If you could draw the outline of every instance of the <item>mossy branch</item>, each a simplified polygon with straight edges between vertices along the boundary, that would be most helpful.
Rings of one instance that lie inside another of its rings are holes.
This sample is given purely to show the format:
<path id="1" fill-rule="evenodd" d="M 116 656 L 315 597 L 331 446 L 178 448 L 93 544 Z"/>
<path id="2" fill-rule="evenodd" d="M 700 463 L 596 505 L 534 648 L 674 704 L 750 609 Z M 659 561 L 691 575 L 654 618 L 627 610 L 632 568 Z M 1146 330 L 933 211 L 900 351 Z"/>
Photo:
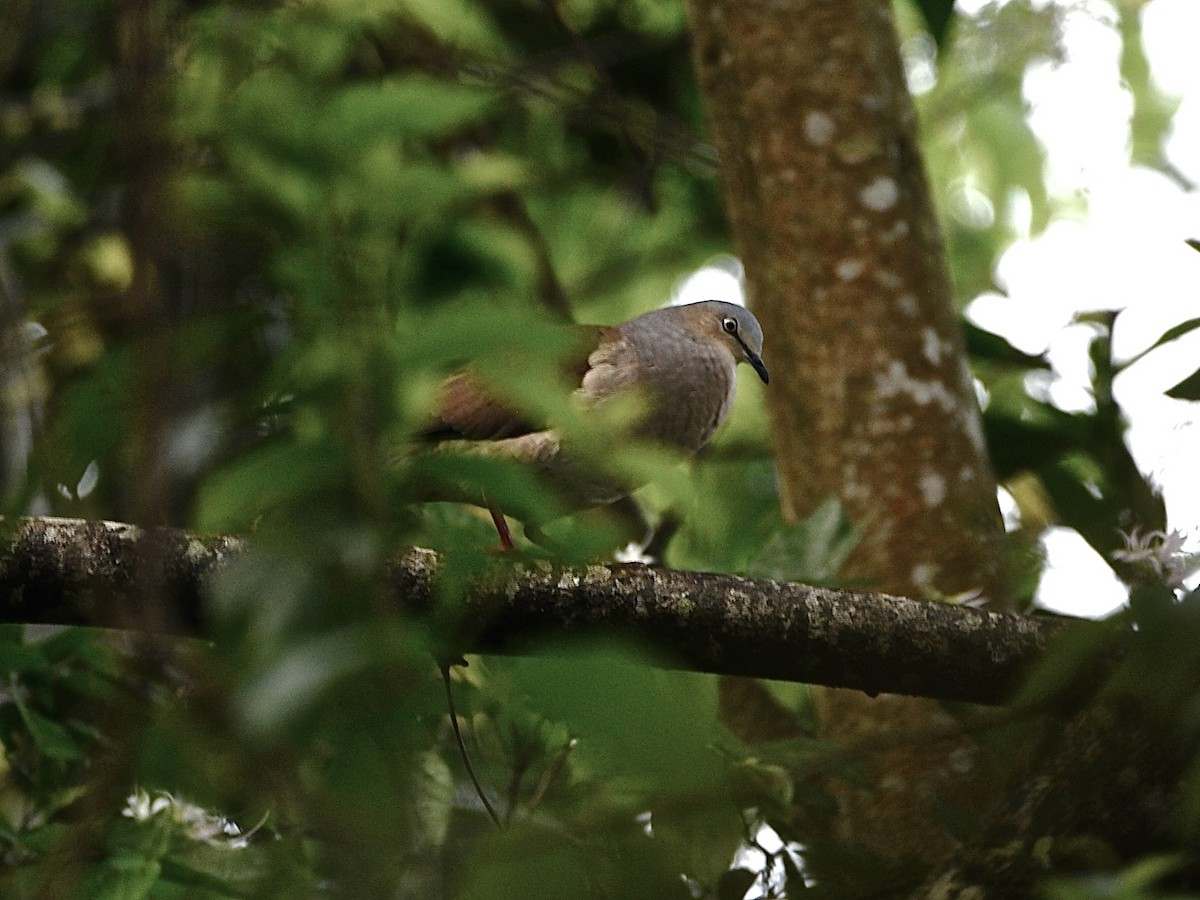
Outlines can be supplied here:
<path id="1" fill-rule="evenodd" d="M 455 650 L 486 653 L 535 653 L 576 636 L 619 636 L 657 650 L 667 665 L 704 672 L 803 682 L 982 703 L 1002 703 L 1063 624 L 1054 621 L 850 590 L 620 564 L 563 569 L 543 564 L 527 569 L 501 562 L 467 591 L 453 620 L 470 624 Z M 249 547 L 249 540 L 227 537 L 203 538 L 174 531 L 147 533 L 121 523 L 42 518 L 8 521 L 0 547 L 0 621 L 72 624 L 127 628 L 146 627 L 184 635 L 204 632 L 207 578 Z M 389 582 L 398 608 L 415 616 L 427 615 L 434 603 L 442 558 L 433 551 L 415 548 L 397 552 L 389 567 Z M 134 596 L 137 584 L 156 584 L 160 600 L 154 623 L 148 625 Z"/>

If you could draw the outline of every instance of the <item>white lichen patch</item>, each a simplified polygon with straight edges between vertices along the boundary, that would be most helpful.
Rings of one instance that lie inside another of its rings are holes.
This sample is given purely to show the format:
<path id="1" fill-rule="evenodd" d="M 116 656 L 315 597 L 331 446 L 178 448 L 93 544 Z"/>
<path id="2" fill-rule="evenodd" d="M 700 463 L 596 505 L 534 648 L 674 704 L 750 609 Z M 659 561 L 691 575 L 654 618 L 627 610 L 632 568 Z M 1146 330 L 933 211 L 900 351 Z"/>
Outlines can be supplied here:
<path id="1" fill-rule="evenodd" d="M 931 586 L 938 570 L 933 564 L 927 563 L 920 563 L 913 568 L 910 574 L 910 580 L 915 587 L 924 588 Z"/>
<path id="2" fill-rule="evenodd" d="M 899 416 L 880 414 L 868 416 L 865 425 L 865 434 L 876 440 L 885 440 L 891 437 L 908 434 L 912 431 L 914 424 L 914 417 L 906 413 Z"/>
<path id="3" fill-rule="evenodd" d="M 184 554 L 184 559 L 190 564 L 195 564 L 206 559 L 209 555 L 208 550 L 202 541 L 191 535 L 187 540 L 186 546 Z"/>
<path id="4" fill-rule="evenodd" d="M 857 481 L 843 482 L 842 493 L 843 499 L 847 501 L 868 500 L 871 495 L 871 491 L 868 486 Z"/>
<path id="5" fill-rule="evenodd" d="M 605 583 L 611 581 L 614 576 L 612 569 L 606 565 L 588 565 L 585 570 L 585 577 L 588 582 L 593 584 L 600 583 Z"/>
<path id="6" fill-rule="evenodd" d="M 919 305 L 916 297 L 911 294 L 904 294 L 898 298 L 897 302 L 901 312 L 910 317 L 915 317 L 919 311 Z"/>
<path id="7" fill-rule="evenodd" d="M 831 142 L 836 131 L 836 126 L 833 119 L 825 113 L 818 111 L 811 111 L 805 118 L 803 126 L 806 139 L 815 146 L 826 146 Z"/>
<path id="8" fill-rule="evenodd" d="M 976 410 L 971 410 L 965 417 L 965 426 L 968 437 L 975 448 L 981 453 L 986 452 L 986 441 L 982 425 L 982 419 Z"/>
<path id="9" fill-rule="evenodd" d="M 942 475 L 932 471 L 928 471 L 919 478 L 918 485 L 925 507 L 934 508 L 940 505 L 945 499 L 947 492 L 946 480 Z"/>
<path id="10" fill-rule="evenodd" d="M 886 101 L 882 95 L 873 93 L 867 93 L 862 95 L 860 101 L 864 108 L 873 111 L 877 111 L 884 108 Z"/>
<path id="11" fill-rule="evenodd" d="M 748 607 L 750 603 L 750 597 L 747 592 L 736 589 L 731 589 L 726 592 L 726 601 L 729 606 L 734 609 L 744 609 Z"/>
<path id="12" fill-rule="evenodd" d="M 895 180 L 887 176 L 880 176 L 863 188 L 859 193 L 859 199 L 862 204 L 877 212 L 883 212 L 895 206 L 899 198 L 899 188 Z"/>
<path id="13" fill-rule="evenodd" d="M 896 289 L 900 287 L 904 284 L 903 278 L 896 273 L 886 269 L 880 269 L 875 272 L 874 277 L 876 281 L 880 286 L 890 290 Z"/>
<path id="14" fill-rule="evenodd" d="M 922 355 L 933 365 L 938 365 L 942 358 L 943 348 L 941 339 L 934 329 L 928 327 L 923 329 L 921 334 L 922 342 Z"/>
<path id="15" fill-rule="evenodd" d="M 975 754 L 970 748 L 960 747 L 952 751 L 948 758 L 949 768 L 956 773 L 965 775 L 972 771 L 975 766 Z"/>
<path id="16" fill-rule="evenodd" d="M 891 225 L 893 226 L 880 234 L 880 242 L 885 245 L 890 245 L 895 243 L 909 234 L 910 228 L 907 221 L 900 220 Z"/>
<path id="17" fill-rule="evenodd" d="M 959 406 L 956 395 L 939 379 L 924 380 L 912 377 L 903 361 L 896 360 L 889 365 L 887 371 L 876 376 L 875 383 L 875 391 L 880 398 L 887 399 L 903 395 L 909 397 L 917 404 L 923 406 L 934 404 L 947 413 L 955 413 Z"/>
<path id="18" fill-rule="evenodd" d="M 866 265 L 862 260 L 856 259 L 844 259 L 837 264 L 835 271 L 837 277 L 843 281 L 849 281 L 855 279 L 865 271 Z"/>

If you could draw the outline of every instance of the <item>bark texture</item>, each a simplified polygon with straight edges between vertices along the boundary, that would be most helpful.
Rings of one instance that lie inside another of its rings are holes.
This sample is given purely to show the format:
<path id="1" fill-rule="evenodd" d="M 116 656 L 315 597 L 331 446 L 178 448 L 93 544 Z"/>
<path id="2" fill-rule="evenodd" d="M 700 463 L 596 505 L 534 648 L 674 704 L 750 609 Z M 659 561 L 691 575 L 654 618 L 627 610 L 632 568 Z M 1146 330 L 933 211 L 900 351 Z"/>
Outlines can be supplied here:
<path id="1" fill-rule="evenodd" d="M 766 352 L 779 373 L 768 393 L 785 512 L 798 519 L 835 492 L 855 518 L 870 528 L 845 574 L 869 578 L 883 589 L 908 596 L 949 595 L 978 588 L 1002 604 L 1005 594 L 999 542 L 1003 532 L 937 225 L 916 144 L 915 123 L 888 5 L 880 0 L 807 0 L 783 5 L 761 0 L 691 0 L 697 63 L 715 137 L 736 250 L 745 263 L 751 301 L 767 336 Z"/>
<path id="2" fill-rule="evenodd" d="M 594 565 L 582 570 L 521 569 L 503 561 L 469 590 L 460 608 L 436 610 L 440 557 L 431 550 L 411 549 L 396 555 L 389 574 L 395 602 L 408 612 L 450 614 L 462 624 L 453 652 L 539 653 L 547 637 L 621 635 L 659 650 L 666 664 L 704 672 L 752 676 L 989 703 L 1002 703 L 1062 624 L 1058 622 L 868 593 L 632 565 Z M 247 549 L 246 542 L 228 537 L 200 538 L 171 531 L 151 533 L 120 523 L 59 519 L 10 521 L 0 551 L 0 621 L 131 627 L 132 575 L 148 559 L 163 562 L 161 608 L 152 625 L 180 633 L 203 633 L 207 579 Z"/>
<path id="3" fill-rule="evenodd" d="M 745 265 L 751 303 L 767 334 L 765 353 L 778 373 L 768 391 L 784 514 L 799 520 L 830 494 L 836 494 L 866 534 L 843 573 L 895 594 L 929 597 L 979 591 L 994 609 L 1007 606 L 1002 525 L 937 224 L 917 147 L 915 122 L 889 6 L 885 0 L 689 0 L 696 63 L 718 153 L 735 248 Z M 976 768 L 977 750 L 966 736 L 876 757 L 873 792 L 836 787 L 842 812 L 836 828 L 841 837 L 885 853 L 935 859 L 956 845 L 938 810 L 946 802 L 980 810 L 1005 774 Z M 920 723 L 933 733 L 952 732 L 953 719 L 933 703 L 830 692 L 822 698 L 823 732 L 833 741 L 852 742 Z"/>

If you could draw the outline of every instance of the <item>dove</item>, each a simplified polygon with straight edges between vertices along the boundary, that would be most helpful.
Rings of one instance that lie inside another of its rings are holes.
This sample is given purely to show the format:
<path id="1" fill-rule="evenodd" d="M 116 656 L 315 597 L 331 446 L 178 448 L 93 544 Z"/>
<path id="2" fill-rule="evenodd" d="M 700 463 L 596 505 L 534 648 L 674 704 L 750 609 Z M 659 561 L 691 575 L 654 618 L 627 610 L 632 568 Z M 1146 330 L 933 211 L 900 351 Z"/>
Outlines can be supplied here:
<path id="1" fill-rule="evenodd" d="M 573 326 L 582 344 L 576 364 L 569 367 L 570 376 L 577 380 L 576 397 L 584 414 L 614 397 L 633 392 L 645 401 L 645 411 L 629 428 L 628 438 L 692 456 L 708 444 L 729 414 L 735 394 L 737 364 L 748 363 L 765 385 L 770 375 L 762 358 L 763 332 L 755 316 L 745 308 L 728 302 L 710 300 L 658 309 L 613 326 Z M 561 486 L 575 507 L 611 504 L 640 485 L 621 484 L 584 472 L 556 430 L 539 426 L 495 397 L 477 373 L 466 369 L 449 377 L 442 385 L 435 420 L 424 432 L 424 437 L 450 448 L 519 460 L 533 467 Z M 503 512 L 484 497 L 504 549 L 513 549 L 512 539 Z"/>

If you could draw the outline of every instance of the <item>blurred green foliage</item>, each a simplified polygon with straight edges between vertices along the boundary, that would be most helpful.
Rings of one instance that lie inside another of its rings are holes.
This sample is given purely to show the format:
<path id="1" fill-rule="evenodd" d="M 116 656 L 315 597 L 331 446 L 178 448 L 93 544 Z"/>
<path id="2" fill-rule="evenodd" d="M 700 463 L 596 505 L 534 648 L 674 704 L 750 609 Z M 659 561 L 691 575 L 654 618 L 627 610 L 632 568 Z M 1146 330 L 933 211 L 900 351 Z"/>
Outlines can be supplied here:
<path id="1" fill-rule="evenodd" d="M 470 751 L 508 827 L 491 827 L 455 756 L 433 656 L 445 653 L 440 623 L 403 618 L 388 603 L 383 569 L 393 548 L 415 542 L 447 552 L 443 602 L 452 621 L 456 589 L 491 565 L 492 530 L 481 511 L 452 503 L 416 504 L 434 489 L 483 494 L 531 518 L 554 518 L 561 500 L 528 472 L 506 462 L 414 451 L 441 377 L 470 359 L 500 390 L 575 435 L 601 466 L 663 472 L 639 495 L 654 516 L 680 522 L 665 559 L 673 565 L 830 583 L 859 533 L 832 501 L 798 526 L 781 522 L 759 385 L 746 380 L 733 418 L 705 458 L 665 469 L 645 448 L 615 448 L 562 401 L 560 320 L 615 322 L 662 303 L 679 276 L 729 246 L 691 64 L 683 5 L 655 0 L 179 2 L 12 0 L 0 8 L 0 495 L 4 512 L 119 518 L 254 535 L 254 549 L 215 580 L 205 646 L 112 640 L 83 629 L 0 631 L 0 895 L 38 897 L 738 897 L 779 888 L 825 896 L 908 885 L 912 872 L 853 855 L 833 838 L 829 779 L 862 780 L 854 760 L 810 734 L 815 719 L 803 688 L 774 691 L 806 736 L 745 748 L 718 723 L 716 685 L 706 677 L 656 670 L 630 647 L 573 648 L 562 659 L 474 660 L 453 682 Z M 920 98 L 926 146 L 962 300 L 990 285 L 1015 191 L 1028 196 L 1036 229 L 1055 215 L 1041 182 L 1041 153 L 1024 121 L 1019 81 L 1025 64 L 1057 53 L 1054 13 L 1015 2 L 956 20 L 944 2 L 899 7 L 908 35 L 929 26 L 942 46 L 935 87 Z M 977 373 L 989 392 L 988 435 L 1000 475 L 1042 496 L 1046 519 L 1074 524 L 1099 548 L 1111 551 L 1122 511 L 1144 502 L 1143 529 L 1162 527 L 1124 445 L 1105 347 L 1112 322 L 1096 321 L 1096 413 L 1070 416 L 1029 395 L 1027 379 L 1046 365 L 977 330 L 969 334 Z M 626 536 L 592 516 L 554 526 L 559 553 L 570 561 L 605 555 Z M 972 215 L 974 191 L 988 198 L 992 217 Z M 753 860 L 729 871 L 740 848 Z"/>

